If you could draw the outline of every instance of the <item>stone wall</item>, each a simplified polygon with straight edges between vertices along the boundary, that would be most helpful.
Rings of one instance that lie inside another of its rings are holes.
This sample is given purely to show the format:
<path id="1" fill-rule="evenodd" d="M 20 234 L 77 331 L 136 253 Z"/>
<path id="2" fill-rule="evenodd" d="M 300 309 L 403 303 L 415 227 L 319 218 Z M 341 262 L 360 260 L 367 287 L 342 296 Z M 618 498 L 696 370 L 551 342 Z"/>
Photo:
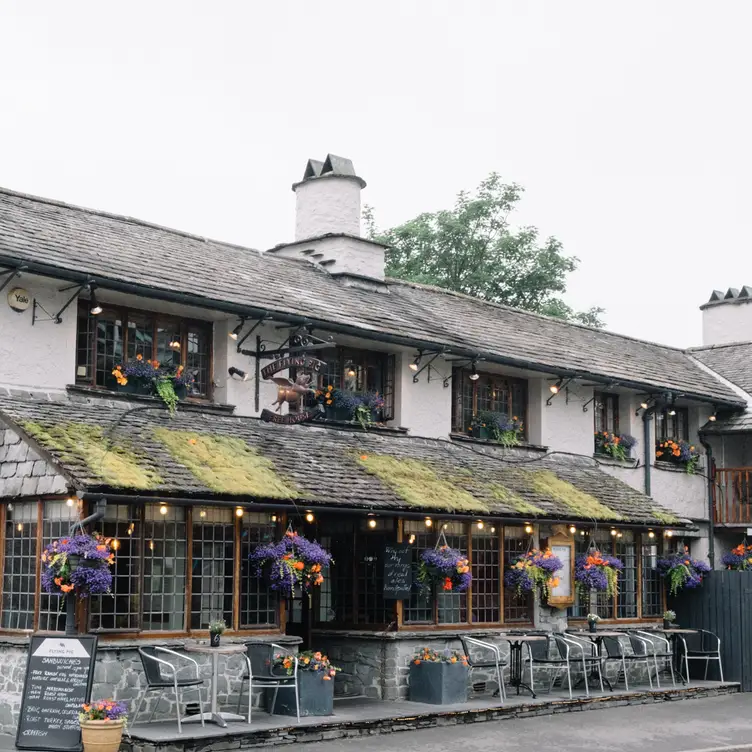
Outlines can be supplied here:
<path id="1" fill-rule="evenodd" d="M 146 686 L 138 646 L 157 645 L 180 651 L 184 640 L 140 640 L 114 643 L 100 643 L 97 653 L 91 699 L 111 698 L 128 703 L 131 711 L 135 710 L 137 700 Z M 0 734 L 15 734 L 19 715 L 23 685 L 25 676 L 28 640 L 24 638 L 3 638 L 0 642 Z M 218 701 L 221 710 L 234 711 L 237 707 L 241 684 L 241 678 L 246 671 L 246 664 L 241 655 L 220 656 L 218 691 Z M 146 721 L 158 702 L 154 718 L 175 718 L 175 699 L 172 690 L 165 690 L 161 699 L 158 691 L 150 692 L 141 706 L 138 719 Z M 274 641 L 296 653 L 300 639 L 277 635 L 269 637 L 258 635 L 253 641 Z M 208 680 L 211 675 L 211 656 L 191 652 L 190 657 L 197 661 L 201 676 Z M 255 690 L 253 700 L 254 708 L 262 705 L 262 690 Z M 189 704 L 197 701 L 196 693 L 186 692 L 184 700 Z M 242 713 L 247 711 L 248 690 L 246 685 Z M 251 642 L 251 637 L 236 640 L 225 638 L 226 642 Z M 203 696 L 207 712 L 209 696 L 208 690 L 204 689 Z M 160 656 L 172 662 L 173 656 Z"/>

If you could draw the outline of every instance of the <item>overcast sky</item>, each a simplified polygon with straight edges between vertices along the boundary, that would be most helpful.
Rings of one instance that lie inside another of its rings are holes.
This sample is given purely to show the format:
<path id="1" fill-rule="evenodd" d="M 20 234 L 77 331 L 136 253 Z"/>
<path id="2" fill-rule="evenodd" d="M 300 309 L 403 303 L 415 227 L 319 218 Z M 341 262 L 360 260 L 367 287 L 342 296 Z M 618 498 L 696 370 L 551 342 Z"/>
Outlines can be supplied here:
<path id="1" fill-rule="evenodd" d="M 126 3 L 1 0 L 0 5 L 0 186 L 143 218 L 218 239 L 264 248 L 293 238 L 293 181 L 301 178 L 307 158 L 333 153 L 349 157 L 368 184 L 363 199 L 374 207 L 382 228 L 451 204 L 458 190 L 472 188 L 492 170 L 527 188 L 517 220 L 560 238 L 567 252 L 581 258 L 580 270 L 571 277 L 567 299 L 574 307 L 604 306 L 609 330 L 681 346 L 700 344 L 700 306 L 715 288 L 752 284 L 749 247 L 752 188 L 750 100 L 752 3 L 652 0 L 622 2 L 382 0 L 378 2 L 132 1 Z"/>

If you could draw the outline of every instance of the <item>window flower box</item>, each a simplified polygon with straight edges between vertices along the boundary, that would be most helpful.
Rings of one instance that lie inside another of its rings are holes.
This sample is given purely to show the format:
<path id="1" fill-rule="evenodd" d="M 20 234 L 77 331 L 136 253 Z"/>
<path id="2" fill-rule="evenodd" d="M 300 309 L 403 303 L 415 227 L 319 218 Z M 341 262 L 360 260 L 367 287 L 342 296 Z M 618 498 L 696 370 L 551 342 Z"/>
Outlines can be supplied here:
<path id="1" fill-rule="evenodd" d="M 426 648 L 415 656 L 410 665 L 409 684 L 409 701 L 442 705 L 467 702 L 468 672 L 467 657 L 455 650 L 442 653 Z"/>
<path id="2" fill-rule="evenodd" d="M 690 475 L 695 474 L 700 464 L 700 453 L 696 450 L 695 446 L 684 440 L 665 439 L 656 442 L 655 457 L 657 463 L 660 462 L 682 469 Z"/>
<path id="3" fill-rule="evenodd" d="M 489 440 L 507 447 L 518 446 L 522 441 L 524 434 L 524 425 L 516 416 L 510 417 L 502 413 L 487 411 L 480 411 L 473 419 L 469 429 L 470 436 L 484 440 Z"/>
<path id="4" fill-rule="evenodd" d="M 628 434 L 618 434 L 614 432 L 602 431 L 594 433 L 595 454 L 604 456 L 621 461 L 628 461 L 631 457 L 631 451 L 638 442 L 634 437 Z"/>

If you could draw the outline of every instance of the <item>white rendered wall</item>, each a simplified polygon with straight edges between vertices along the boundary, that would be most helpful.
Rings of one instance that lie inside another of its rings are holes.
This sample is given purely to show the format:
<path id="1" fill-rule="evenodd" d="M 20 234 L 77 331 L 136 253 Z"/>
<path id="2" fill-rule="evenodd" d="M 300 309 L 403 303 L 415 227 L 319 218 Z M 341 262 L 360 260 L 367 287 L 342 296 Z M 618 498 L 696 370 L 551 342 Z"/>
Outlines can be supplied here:
<path id="1" fill-rule="evenodd" d="M 326 176 L 303 181 L 295 186 L 296 200 L 296 220 L 295 239 L 299 240 L 317 237 L 329 233 L 344 233 L 359 236 L 361 215 L 361 180 L 355 177 L 339 176 Z"/>
<path id="2" fill-rule="evenodd" d="M 448 438 L 451 428 L 452 386 L 444 387 L 440 376 L 432 370 L 431 381 L 428 381 L 428 368 L 420 374 L 418 383 L 412 383 L 415 372 L 408 368 L 414 357 L 414 352 L 402 352 L 397 358 L 396 366 L 395 413 L 395 425 L 408 428 L 411 435 L 435 438 Z M 441 357 L 433 363 L 440 374 L 452 373 L 451 364 L 445 362 Z"/>
<path id="3" fill-rule="evenodd" d="M 710 305 L 702 310 L 703 345 L 709 345 L 722 344 L 752 340 L 752 299 L 742 301 L 731 301 Z"/>
<path id="4" fill-rule="evenodd" d="M 73 302 L 63 315 L 61 325 L 50 321 L 37 321 L 36 325 L 32 326 L 32 306 L 22 313 L 16 312 L 9 307 L 7 300 L 8 290 L 18 287 L 25 288 L 52 316 L 59 311 L 74 291 L 59 292 L 58 288 L 67 286 L 62 282 L 35 276 L 23 275 L 13 280 L 0 295 L 0 386 L 33 390 L 64 390 L 65 386 L 75 382 L 75 370 L 77 303 Z M 47 318 L 44 312 L 38 310 L 38 315 Z"/>

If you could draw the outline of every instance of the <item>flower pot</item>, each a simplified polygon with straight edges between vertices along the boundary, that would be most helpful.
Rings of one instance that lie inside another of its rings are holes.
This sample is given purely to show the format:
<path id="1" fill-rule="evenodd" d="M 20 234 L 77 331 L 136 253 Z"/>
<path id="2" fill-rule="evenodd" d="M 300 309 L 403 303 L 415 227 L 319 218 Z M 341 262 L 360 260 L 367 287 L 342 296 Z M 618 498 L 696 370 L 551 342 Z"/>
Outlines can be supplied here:
<path id="1" fill-rule="evenodd" d="M 185 400 L 188 395 L 188 390 L 186 384 L 174 384 L 174 389 L 175 393 L 179 400 Z"/>
<path id="2" fill-rule="evenodd" d="M 220 643 L 221 633 L 210 633 L 210 647 L 219 647 Z"/>
<path id="3" fill-rule="evenodd" d="M 127 394 L 144 395 L 152 395 L 152 386 L 150 382 L 144 382 L 133 379 L 129 379 L 127 385 L 117 385 L 117 391 Z"/>
<path id="4" fill-rule="evenodd" d="M 593 633 L 597 632 L 597 623 L 595 622 L 588 622 L 589 632 Z"/>
<path id="5" fill-rule="evenodd" d="M 470 435 L 474 438 L 484 440 L 489 440 L 491 437 L 491 433 L 488 427 L 478 425 L 480 426 L 473 426 L 470 431 Z"/>
<path id="6" fill-rule="evenodd" d="M 124 720 L 113 721 L 95 720 L 80 721 L 84 752 L 118 752 L 120 746 L 124 725 Z"/>
<path id="7" fill-rule="evenodd" d="M 672 624 L 670 620 L 664 619 L 663 620 L 663 630 L 667 630 L 672 628 Z"/>
<path id="8" fill-rule="evenodd" d="M 409 701 L 433 704 L 450 704 L 467 702 L 468 668 L 461 663 L 422 661 L 417 664 L 413 662 L 410 666 L 409 685 Z"/>
<path id="9" fill-rule="evenodd" d="M 333 714 L 334 678 L 324 679 L 325 673 L 321 671 L 299 670 L 298 675 L 300 711 L 300 716 L 328 716 Z M 296 716 L 296 707 L 294 689 L 279 687 L 273 709 L 269 710 L 272 714 Z M 274 689 L 266 689 L 266 700 L 267 708 L 270 708 L 274 697 Z"/>

